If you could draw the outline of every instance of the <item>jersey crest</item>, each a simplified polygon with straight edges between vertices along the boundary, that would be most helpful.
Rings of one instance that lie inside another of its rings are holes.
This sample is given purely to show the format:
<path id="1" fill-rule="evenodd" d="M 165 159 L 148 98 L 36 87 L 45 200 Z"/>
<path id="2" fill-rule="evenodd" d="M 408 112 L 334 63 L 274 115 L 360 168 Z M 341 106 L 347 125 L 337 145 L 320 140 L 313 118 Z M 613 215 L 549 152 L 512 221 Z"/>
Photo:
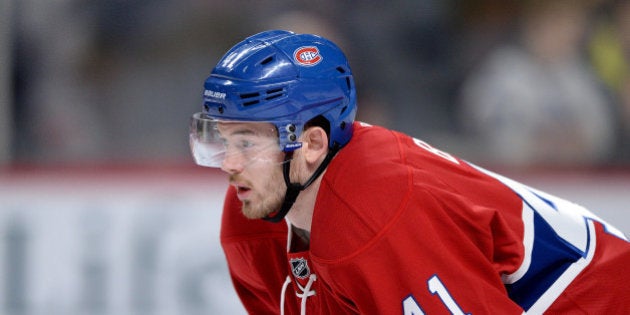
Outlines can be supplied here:
<path id="1" fill-rule="evenodd" d="M 290 259 L 290 263 L 292 272 L 295 277 L 300 279 L 304 279 L 308 277 L 309 277 L 310 273 L 311 273 L 306 259 L 304 258 L 293 258 L 295 259 Z"/>

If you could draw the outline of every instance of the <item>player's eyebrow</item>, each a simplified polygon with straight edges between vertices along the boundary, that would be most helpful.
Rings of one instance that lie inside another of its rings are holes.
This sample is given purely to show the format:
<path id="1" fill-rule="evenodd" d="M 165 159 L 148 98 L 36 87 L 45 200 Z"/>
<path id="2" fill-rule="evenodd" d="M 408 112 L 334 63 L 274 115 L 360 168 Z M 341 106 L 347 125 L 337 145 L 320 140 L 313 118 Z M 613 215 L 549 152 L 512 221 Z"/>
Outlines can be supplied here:
<path id="1" fill-rule="evenodd" d="M 243 128 L 241 129 L 237 129 L 229 133 L 230 136 L 241 135 L 254 135 L 258 133 L 248 128 Z"/>
<path id="2" fill-rule="evenodd" d="M 235 125 L 225 128 L 219 127 L 219 132 L 222 136 L 222 138 L 228 137 L 239 136 L 251 136 L 264 137 L 273 136 L 273 135 L 277 136 L 277 134 L 272 128 L 266 129 L 268 128 L 262 126 L 241 124 L 242 125 Z"/>

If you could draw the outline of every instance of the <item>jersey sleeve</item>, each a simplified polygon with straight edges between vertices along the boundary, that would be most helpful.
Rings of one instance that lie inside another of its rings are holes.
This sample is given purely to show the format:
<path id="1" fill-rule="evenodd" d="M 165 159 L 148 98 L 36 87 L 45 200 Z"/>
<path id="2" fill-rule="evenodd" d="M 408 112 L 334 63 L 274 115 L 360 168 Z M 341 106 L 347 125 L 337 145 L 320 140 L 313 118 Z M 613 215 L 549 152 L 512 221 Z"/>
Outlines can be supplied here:
<path id="1" fill-rule="evenodd" d="M 241 301 L 248 313 L 253 314 L 280 314 L 280 295 L 286 275 L 286 251 L 287 227 L 284 222 L 272 223 L 261 220 L 251 220 L 244 217 L 241 212 L 241 203 L 237 198 L 234 190 L 231 186 L 226 193 L 221 225 L 221 244 L 226 257 L 231 278 L 235 289 Z"/>
<path id="2" fill-rule="evenodd" d="M 374 128 L 362 138 L 366 145 L 354 138 L 354 151 L 347 151 L 329 171 L 323 181 L 313 221 L 311 259 L 325 282 L 330 283 L 331 292 L 352 303 L 362 314 L 523 314 L 523 309 L 510 299 L 501 275 L 515 272 L 523 259 L 521 201 L 511 190 L 477 171 L 465 163 L 418 140 L 380 131 Z M 378 155 L 368 154 L 373 147 L 382 148 Z"/>
<path id="3" fill-rule="evenodd" d="M 320 267 L 321 278 L 330 279 L 332 290 L 341 293 L 345 299 L 352 301 L 361 314 L 402 314 L 428 314 L 522 314 L 523 310 L 509 298 L 497 269 L 519 259 L 517 241 L 505 227 L 505 222 L 490 209 L 474 208 L 476 221 L 468 227 L 462 227 L 458 221 L 447 215 L 452 206 L 459 206 L 455 200 L 449 206 L 426 192 L 422 195 L 416 194 L 382 233 L 348 256 L 328 259 L 321 257 L 311 257 Z M 465 235 L 476 228 L 479 236 L 473 239 Z M 506 240 L 504 244 L 493 244 L 493 238 Z M 503 261 L 494 265 L 492 261 Z M 422 204 L 422 209 L 414 205 Z"/>

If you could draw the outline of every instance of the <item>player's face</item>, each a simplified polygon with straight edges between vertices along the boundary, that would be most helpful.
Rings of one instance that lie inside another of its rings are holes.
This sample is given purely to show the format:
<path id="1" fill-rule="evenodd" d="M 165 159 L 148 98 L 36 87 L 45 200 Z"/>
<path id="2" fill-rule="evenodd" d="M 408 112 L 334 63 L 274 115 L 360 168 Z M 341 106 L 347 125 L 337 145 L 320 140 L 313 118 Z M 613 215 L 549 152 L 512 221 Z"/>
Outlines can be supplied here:
<path id="1" fill-rule="evenodd" d="M 218 128 L 226 150 L 221 169 L 229 174 L 229 181 L 236 189 L 238 198 L 243 202 L 242 212 L 248 219 L 260 219 L 280 209 L 286 189 L 282 172 L 282 165 L 284 154 L 279 150 L 277 134 L 268 132 L 273 129 L 273 125 L 266 123 L 220 123 Z"/>

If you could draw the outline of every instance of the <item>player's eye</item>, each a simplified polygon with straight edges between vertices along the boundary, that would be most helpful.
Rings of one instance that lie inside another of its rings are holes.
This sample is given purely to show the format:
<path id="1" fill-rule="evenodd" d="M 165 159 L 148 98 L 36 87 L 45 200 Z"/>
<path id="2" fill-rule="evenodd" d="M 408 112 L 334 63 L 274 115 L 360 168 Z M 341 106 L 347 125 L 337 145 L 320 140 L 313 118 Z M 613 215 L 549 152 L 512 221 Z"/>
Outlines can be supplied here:
<path id="1" fill-rule="evenodd" d="M 239 147 L 242 149 L 250 149 L 254 147 L 255 146 L 254 142 L 253 142 L 249 140 L 241 140 L 239 144 Z"/>
<path id="2" fill-rule="evenodd" d="M 226 139 L 222 139 L 223 145 L 227 151 L 230 147 L 239 151 L 246 151 L 254 149 L 257 146 L 255 141 L 253 141 L 250 139 L 241 138 L 243 139 L 234 139 L 233 141 L 229 141 Z"/>

